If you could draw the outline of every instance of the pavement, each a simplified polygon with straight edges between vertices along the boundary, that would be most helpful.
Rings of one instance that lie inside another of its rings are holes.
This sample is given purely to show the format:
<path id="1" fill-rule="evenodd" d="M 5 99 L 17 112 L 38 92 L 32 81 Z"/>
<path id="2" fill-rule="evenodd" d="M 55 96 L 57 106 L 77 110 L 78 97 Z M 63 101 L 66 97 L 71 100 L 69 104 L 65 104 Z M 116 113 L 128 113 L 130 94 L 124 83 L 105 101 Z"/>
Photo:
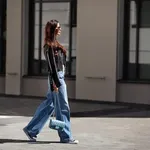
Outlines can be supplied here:
<path id="1" fill-rule="evenodd" d="M 39 100 L 32 100 L 25 98 L 13 98 L 1 97 L 0 100 L 0 150 L 38 150 L 102 150 L 150 150 L 150 141 L 149 143 L 150 135 L 150 110 L 149 106 L 117 104 L 97 103 L 88 103 L 76 102 L 70 101 L 70 105 L 73 110 L 71 114 L 71 121 L 72 131 L 74 138 L 79 140 L 80 143 L 77 145 L 65 144 L 59 143 L 59 138 L 56 131 L 52 130 L 48 128 L 48 121 L 41 132 L 38 136 L 37 142 L 33 143 L 29 142 L 26 136 L 23 132 L 22 129 L 30 120 L 36 108 L 41 101 Z"/>

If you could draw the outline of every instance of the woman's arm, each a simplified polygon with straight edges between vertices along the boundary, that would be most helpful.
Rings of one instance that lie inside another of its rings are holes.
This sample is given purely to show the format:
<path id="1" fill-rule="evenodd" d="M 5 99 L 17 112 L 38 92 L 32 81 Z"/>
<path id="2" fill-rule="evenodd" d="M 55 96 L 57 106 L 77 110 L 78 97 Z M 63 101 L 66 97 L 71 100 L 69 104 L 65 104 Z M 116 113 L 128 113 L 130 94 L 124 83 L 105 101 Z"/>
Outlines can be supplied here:
<path id="1" fill-rule="evenodd" d="M 51 64 L 49 58 L 49 52 L 48 54 L 49 49 L 48 45 L 45 45 L 44 48 L 44 55 L 48 64 L 48 70 L 51 77 L 52 75 L 52 69 Z"/>
<path id="2" fill-rule="evenodd" d="M 45 53 L 46 60 L 48 61 L 49 70 L 55 85 L 56 85 L 57 88 L 61 86 L 61 84 L 58 77 L 57 71 L 56 64 L 54 56 L 53 49 L 52 48 L 48 46 L 48 48 L 46 48 Z"/>

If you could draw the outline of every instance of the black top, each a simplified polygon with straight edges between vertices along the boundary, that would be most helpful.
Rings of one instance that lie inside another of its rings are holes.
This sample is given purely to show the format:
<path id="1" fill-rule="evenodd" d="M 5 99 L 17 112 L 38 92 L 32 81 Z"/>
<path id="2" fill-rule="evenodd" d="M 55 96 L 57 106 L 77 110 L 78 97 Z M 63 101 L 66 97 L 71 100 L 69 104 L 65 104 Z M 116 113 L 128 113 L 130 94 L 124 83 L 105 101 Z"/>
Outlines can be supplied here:
<path id="1" fill-rule="evenodd" d="M 51 84 L 53 84 L 53 83 L 58 87 L 62 86 L 61 85 L 61 84 L 58 77 L 57 72 L 59 71 L 63 71 L 63 64 L 65 67 L 66 63 L 66 57 L 60 48 L 55 47 L 53 48 L 46 44 L 44 47 L 44 54 L 46 59 L 48 63 L 48 67 L 49 75 L 51 80 Z"/>

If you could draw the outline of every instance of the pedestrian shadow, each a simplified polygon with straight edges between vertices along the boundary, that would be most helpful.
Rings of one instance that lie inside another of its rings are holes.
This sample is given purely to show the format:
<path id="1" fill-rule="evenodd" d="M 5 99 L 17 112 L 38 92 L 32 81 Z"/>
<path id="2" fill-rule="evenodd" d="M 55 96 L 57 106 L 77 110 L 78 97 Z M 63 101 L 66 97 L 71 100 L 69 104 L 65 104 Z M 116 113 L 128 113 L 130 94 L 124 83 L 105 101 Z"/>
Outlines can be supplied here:
<path id="1" fill-rule="evenodd" d="M 112 109 L 100 110 L 83 112 L 75 113 L 70 116 L 75 117 L 99 117 L 97 118 L 102 117 L 100 118 L 105 117 L 110 117 L 113 118 L 111 117 L 119 118 L 117 117 L 122 118 L 126 117 L 131 118 L 150 118 L 150 107 L 145 108 L 147 107 L 140 108 L 138 107 L 127 107 L 125 108 L 120 108 Z"/>
<path id="2" fill-rule="evenodd" d="M 54 141 L 38 141 L 34 142 L 27 140 L 13 139 L 0 139 L 0 144 L 11 143 L 21 143 L 34 144 L 49 144 L 56 143 L 60 143 L 62 142 Z"/>

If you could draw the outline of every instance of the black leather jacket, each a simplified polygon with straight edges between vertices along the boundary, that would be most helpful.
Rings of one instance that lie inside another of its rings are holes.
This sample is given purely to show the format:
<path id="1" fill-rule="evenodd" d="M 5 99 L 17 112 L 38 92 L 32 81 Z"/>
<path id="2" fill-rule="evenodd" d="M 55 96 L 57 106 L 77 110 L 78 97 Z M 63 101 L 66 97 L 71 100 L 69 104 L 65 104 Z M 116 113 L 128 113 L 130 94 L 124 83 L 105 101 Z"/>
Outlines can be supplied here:
<path id="1" fill-rule="evenodd" d="M 44 47 L 44 54 L 46 59 L 48 63 L 48 68 L 50 80 L 51 89 L 53 92 L 54 88 L 53 90 L 53 84 L 54 84 L 58 87 L 62 86 L 61 85 L 57 72 L 59 71 L 63 71 L 63 64 L 65 67 L 66 63 L 66 57 L 60 48 L 53 48 L 46 44 Z"/>

